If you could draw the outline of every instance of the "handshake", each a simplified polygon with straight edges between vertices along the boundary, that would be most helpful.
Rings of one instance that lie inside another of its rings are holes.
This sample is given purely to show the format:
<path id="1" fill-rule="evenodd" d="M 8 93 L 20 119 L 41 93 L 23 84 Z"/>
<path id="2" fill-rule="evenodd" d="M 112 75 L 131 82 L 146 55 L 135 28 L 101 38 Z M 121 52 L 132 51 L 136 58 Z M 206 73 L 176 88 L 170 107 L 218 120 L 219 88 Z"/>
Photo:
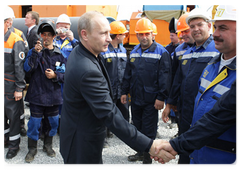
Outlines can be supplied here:
<path id="1" fill-rule="evenodd" d="M 172 147 L 168 141 L 166 141 L 158 139 L 159 140 L 154 140 L 149 152 L 149 153 L 151 156 L 151 158 L 158 162 L 163 164 L 170 161 L 171 160 L 176 158 L 174 157 L 178 154 L 177 153 Z"/>

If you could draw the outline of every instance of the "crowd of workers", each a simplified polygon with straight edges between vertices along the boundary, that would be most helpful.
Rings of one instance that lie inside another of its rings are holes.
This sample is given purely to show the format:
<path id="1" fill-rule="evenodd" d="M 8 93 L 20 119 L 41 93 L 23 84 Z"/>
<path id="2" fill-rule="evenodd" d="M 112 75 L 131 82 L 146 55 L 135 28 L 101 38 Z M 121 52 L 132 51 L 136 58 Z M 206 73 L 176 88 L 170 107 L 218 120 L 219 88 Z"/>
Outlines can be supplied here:
<path id="1" fill-rule="evenodd" d="M 179 164 L 232 163 L 236 160 L 236 17 L 236 8 L 228 5 L 219 5 L 214 18 L 200 8 L 196 8 L 184 14 L 177 20 L 173 18 L 169 25 L 171 43 L 165 47 L 155 41 L 154 37 L 157 33 L 157 28 L 148 18 L 142 18 L 137 21 L 135 29 L 139 44 L 134 47 L 129 56 L 122 44 L 125 35 L 128 31 L 122 22 L 114 21 L 109 24 L 107 20 L 100 12 L 87 12 L 80 17 L 78 24 L 78 34 L 80 41 L 76 40 L 70 28 L 71 24 L 69 17 L 65 14 L 61 14 L 55 23 L 49 19 L 45 19 L 40 22 L 38 12 L 30 11 L 26 14 L 25 24 L 28 28 L 26 38 L 23 33 L 12 26 L 14 12 L 10 7 L 6 7 L 4 19 L 4 146 L 9 149 L 6 155 L 7 160 L 15 157 L 19 151 L 20 135 L 28 135 L 28 152 L 25 158 L 26 162 L 31 163 L 37 153 L 37 142 L 41 136 L 44 142 L 43 150 L 49 157 L 55 157 L 55 152 L 52 148 L 52 140 L 60 126 L 60 151 L 65 163 L 102 163 L 102 150 L 107 132 L 112 132 L 138 153 L 128 156 L 128 161 L 143 161 L 143 164 L 151 164 L 153 158 L 161 163 L 165 163 L 179 154 Z M 165 123 L 171 118 L 171 122 L 177 122 L 179 131 L 175 138 L 169 141 L 155 140 L 157 133 L 158 111 L 164 109 L 164 103 L 166 106 L 162 114 L 162 119 Z M 30 108 L 30 117 L 27 132 L 24 127 L 23 91 L 26 86 L 26 82 L 29 83 L 25 100 Z M 211 36 L 211 22 L 214 22 L 214 32 Z M 131 103 L 131 108 L 132 120 L 129 120 L 129 107 Z M 129 93 L 132 98 L 129 104 Z M 179 34 L 183 41 L 179 41 Z"/>

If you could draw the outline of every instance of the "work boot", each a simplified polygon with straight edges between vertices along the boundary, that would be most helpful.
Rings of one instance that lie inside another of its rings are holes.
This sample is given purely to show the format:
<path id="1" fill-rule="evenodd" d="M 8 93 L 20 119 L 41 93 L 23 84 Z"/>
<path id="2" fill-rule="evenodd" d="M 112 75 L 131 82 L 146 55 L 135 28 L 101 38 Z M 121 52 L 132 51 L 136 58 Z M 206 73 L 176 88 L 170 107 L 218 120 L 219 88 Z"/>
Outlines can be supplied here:
<path id="1" fill-rule="evenodd" d="M 6 159 L 11 159 L 16 156 L 19 150 L 19 148 L 15 149 L 9 149 L 6 155 Z"/>
<path id="2" fill-rule="evenodd" d="M 134 155 L 132 155 L 128 156 L 128 161 L 133 162 L 138 161 L 142 161 L 143 159 L 143 153 L 142 152 L 138 152 Z"/>
<path id="3" fill-rule="evenodd" d="M 51 136 L 45 136 L 44 138 L 44 142 L 43 151 L 46 152 L 49 157 L 55 157 L 55 155 L 56 155 L 54 150 L 52 148 L 52 143 L 53 137 Z"/>
<path id="4" fill-rule="evenodd" d="M 29 150 L 25 158 L 25 160 L 27 163 L 31 163 L 34 159 L 34 157 L 37 153 L 37 141 L 33 140 L 30 138 L 28 138 L 28 148 Z"/>
<path id="5" fill-rule="evenodd" d="M 144 152 L 143 155 L 143 164 L 152 164 L 152 159 L 150 158 L 150 154 L 146 152 Z"/>
<path id="6" fill-rule="evenodd" d="M 21 127 L 20 130 L 20 135 L 22 136 L 26 136 L 27 135 L 27 131 L 26 131 L 25 127 Z"/>
<path id="7" fill-rule="evenodd" d="M 107 138 L 112 138 L 113 137 L 113 133 L 107 128 Z"/>

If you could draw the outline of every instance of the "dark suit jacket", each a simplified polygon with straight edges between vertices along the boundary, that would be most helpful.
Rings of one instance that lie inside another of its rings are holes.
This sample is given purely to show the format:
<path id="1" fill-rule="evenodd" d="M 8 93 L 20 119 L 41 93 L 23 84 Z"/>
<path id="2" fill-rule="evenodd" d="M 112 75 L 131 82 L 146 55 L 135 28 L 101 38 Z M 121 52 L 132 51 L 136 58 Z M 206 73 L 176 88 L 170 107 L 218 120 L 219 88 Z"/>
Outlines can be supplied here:
<path id="1" fill-rule="evenodd" d="M 123 117 L 121 113 L 113 102 L 111 96 L 110 82 L 106 71 L 100 59 L 100 61 L 80 43 L 78 46 L 73 49 L 68 59 L 65 75 L 65 80 L 63 97 L 64 99 L 61 116 L 60 137 L 60 151 L 64 160 L 64 163 L 102 163 L 102 151 L 105 135 L 105 125 L 117 136 L 132 148 L 138 151 L 143 151 L 148 152 L 151 146 L 153 141 L 139 132 L 137 130 L 134 126 L 128 123 Z"/>
<path id="2" fill-rule="evenodd" d="M 40 38 L 38 34 L 37 33 L 38 26 L 34 26 L 30 31 L 30 33 L 26 36 L 28 37 L 26 37 L 28 42 L 29 48 L 30 49 L 32 49 L 35 45 L 37 40 Z"/>

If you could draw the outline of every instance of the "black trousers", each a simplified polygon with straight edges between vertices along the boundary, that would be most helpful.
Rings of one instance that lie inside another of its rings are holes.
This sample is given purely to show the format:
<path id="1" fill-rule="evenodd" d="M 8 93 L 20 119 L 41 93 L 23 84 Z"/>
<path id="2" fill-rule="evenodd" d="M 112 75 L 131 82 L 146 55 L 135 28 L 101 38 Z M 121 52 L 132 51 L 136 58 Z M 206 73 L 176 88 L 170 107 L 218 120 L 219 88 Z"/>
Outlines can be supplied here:
<path id="1" fill-rule="evenodd" d="M 21 102 L 22 100 L 21 104 L 22 102 L 20 110 L 20 126 L 22 129 L 25 125 L 25 121 L 24 108 L 24 102 L 22 98 Z"/>
<path id="2" fill-rule="evenodd" d="M 8 94 L 10 95 L 4 95 L 4 142 L 9 144 L 8 145 L 9 149 L 15 149 L 19 148 L 20 140 L 20 116 L 22 107 L 23 99 L 17 101 L 16 102 L 13 94 Z"/>
<path id="3" fill-rule="evenodd" d="M 141 132 L 145 135 L 152 139 L 155 139 L 157 131 L 158 115 L 158 110 L 156 110 L 153 103 L 152 103 L 142 106 L 137 105 L 132 102 L 131 105 L 132 120 L 135 127 Z"/>

